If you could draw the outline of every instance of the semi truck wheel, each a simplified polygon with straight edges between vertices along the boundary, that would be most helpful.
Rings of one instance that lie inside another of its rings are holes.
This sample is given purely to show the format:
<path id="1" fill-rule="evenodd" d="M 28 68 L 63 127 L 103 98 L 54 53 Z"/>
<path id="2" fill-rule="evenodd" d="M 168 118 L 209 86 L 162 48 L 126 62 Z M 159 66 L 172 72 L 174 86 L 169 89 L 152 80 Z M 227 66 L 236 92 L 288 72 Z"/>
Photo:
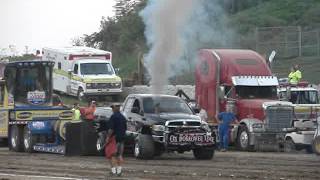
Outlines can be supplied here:
<path id="1" fill-rule="evenodd" d="M 9 141 L 10 149 L 17 152 L 23 152 L 23 128 L 22 126 L 14 125 L 10 127 L 10 137 Z"/>
<path id="2" fill-rule="evenodd" d="M 249 132 L 247 127 L 243 125 L 242 124 L 239 128 L 239 130 L 237 138 L 237 148 L 242 151 L 252 151 L 254 150 L 254 146 L 253 146 L 249 144 L 250 140 Z"/>
<path id="3" fill-rule="evenodd" d="M 317 154 L 318 155 L 320 155 L 320 136 L 316 136 L 318 137 L 314 137 L 316 138 L 314 139 L 312 144 L 313 148 L 313 152 Z"/>
<path id="4" fill-rule="evenodd" d="M 154 156 L 155 152 L 155 148 L 154 143 L 152 138 L 153 137 L 149 135 L 139 134 L 139 135 L 135 143 L 134 150 L 134 156 L 139 159 L 152 159 Z"/>
<path id="5" fill-rule="evenodd" d="M 193 152 L 194 157 L 199 160 L 211 160 L 213 158 L 214 154 L 214 149 L 207 149 L 197 148 L 199 149 L 194 149 Z"/>
<path id="6" fill-rule="evenodd" d="M 32 134 L 30 130 L 27 125 L 24 128 L 23 135 L 23 139 L 24 151 L 30 153 L 34 152 L 33 146 L 34 146 L 36 139 L 37 138 L 33 135 Z"/>
<path id="7" fill-rule="evenodd" d="M 82 88 L 79 88 L 77 93 L 77 97 L 79 101 L 84 101 L 85 99 L 85 97 L 84 92 Z"/>

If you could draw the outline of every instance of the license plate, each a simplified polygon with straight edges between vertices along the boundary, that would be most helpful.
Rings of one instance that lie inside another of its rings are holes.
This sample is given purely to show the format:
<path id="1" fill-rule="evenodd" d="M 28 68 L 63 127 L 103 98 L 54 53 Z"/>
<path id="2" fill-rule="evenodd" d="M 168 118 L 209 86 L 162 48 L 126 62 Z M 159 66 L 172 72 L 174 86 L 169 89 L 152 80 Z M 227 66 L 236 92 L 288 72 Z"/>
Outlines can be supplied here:
<path id="1" fill-rule="evenodd" d="M 201 144 L 205 144 L 212 143 L 214 142 L 214 138 L 210 135 L 204 134 L 171 134 L 168 136 L 168 140 L 170 144 L 190 143 Z"/>

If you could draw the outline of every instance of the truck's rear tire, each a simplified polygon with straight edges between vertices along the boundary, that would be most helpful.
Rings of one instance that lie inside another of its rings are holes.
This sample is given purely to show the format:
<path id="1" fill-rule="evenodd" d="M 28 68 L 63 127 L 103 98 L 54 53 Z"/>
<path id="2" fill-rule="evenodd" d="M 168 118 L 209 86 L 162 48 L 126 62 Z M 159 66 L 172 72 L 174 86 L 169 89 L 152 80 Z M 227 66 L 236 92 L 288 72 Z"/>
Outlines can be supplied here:
<path id="1" fill-rule="evenodd" d="M 155 147 L 154 142 L 152 138 L 153 137 L 149 135 L 139 134 L 139 135 L 135 143 L 134 150 L 134 156 L 139 159 L 151 159 L 154 157 L 155 153 Z"/>
<path id="2" fill-rule="evenodd" d="M 214 154 L 214 149 L 210 149 L 196 148 L 198 149 L 194 149 L 193 152 L 194 157 L 199 160 L 211 160 L 213 158 Z"/>
<path id="3" fill-rule="evenodd" d="M 10 128 L 9 144 L 10 150 L 12 150 L 18 152 L 23 152 L 23 126 L 13 125 Z"/>
<path id="4" fill-rule="evenodd" d="M 312 144 L 313 150 L 314 153 L 318 155 L 320 155 L 320 136 L 316 136 L 318 137 L 314 137 L 316 138 L 314 139 Z"/>
<path id="5" fill-rule="evenodd" d="M 252 151 L 254 150 L 254 146 L 249 144 L 250 142 L 250 138 L 248 129 L 245 125 L 241 125 L 239 128 L 237 139 L 237 148 L 242 151 Z"/>
<path id="6" fill-rule="evenodd" d="M 31 134 L 31 132 L 28 127 L 27 124 L 24 128 L 23 133 L 23 143 L 24 151 L 30 153 L 34 152 L 34 151 L 33 147 L 36 142 L 36 138 L 35 136 Z"/>
<path id="7" fill-rule="evenodd" d="M 292 153 L 296 152 L 296 148 L 295 144 L 291 138 L 287 138 L 284 143 L 284 152 L 288 153 Z"/>

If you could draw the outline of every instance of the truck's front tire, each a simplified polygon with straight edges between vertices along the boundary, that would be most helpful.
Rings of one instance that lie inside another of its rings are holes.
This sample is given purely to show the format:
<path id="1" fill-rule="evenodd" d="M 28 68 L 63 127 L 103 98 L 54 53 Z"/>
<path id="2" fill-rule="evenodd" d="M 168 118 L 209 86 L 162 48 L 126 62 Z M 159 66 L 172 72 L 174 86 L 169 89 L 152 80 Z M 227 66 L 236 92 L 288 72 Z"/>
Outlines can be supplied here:
<path id="1" fill-rule="evenodd" d="M 288 153 L 292 153 L 296 152 L 296 148 L 295 144 L 291 138 L 287 138 L 284 143 L 284 152 Z"/>
<path id="2" fill-rule="evenodd" d="M 320 136 L 316 136 L 318 137 L 314 137 L 316 138 L 314 139 L 312 144 L 313 150 L 314 153 L 318 155 L 320 155 Z"/>
<path id="3" fill-rule="evenodd" d="M 85 99 L 85 97 L 84 92 L 82 88 L 79 88 L 77 93 L 77 97 L 79 101 L 84 101 Z"/>
<path id="4" fill-rule="evenodd" d="M 245 125 L 241 125 L 239 128 L 237 139 L 237 148 L 242 151 L 252 151 L 254 150 L 254 146 L 250 145 L 250 138 L 248 129 Z"/>
<path id="5" fill-rule="evenodd" d="M 23 127 L 21 126 L 16 125 L 12 125 L 10 128 L 10 137 L 9 141 L 10 149 L 17 152 L 23 152 Z"/>
<path id="6" fill-rule="evenodd" d="M 153 137 L 149 135 L 139 134 L 139 135 L 135 143 L 134 150 L 134 156 L 139 159 L 151 159 L 154 157 L 155 151 L 155 147 L 154 142 L 152 138 Z"/>
<path id="7" fill-rule="evenodd" d="M 96 144 L 96 148 L 98 155 L 102 155 L 100 156 L 104 155 L 105 151 L 105 144 L 106 134 L 104 133 L 98 133 L 97 141 Z"/>
<path id="8" fill-rule="evenodd" d="M 199 160 L 211 160 L 213 158 L 214 154 L 214 150 L 212 147 L 212 149 L 196 148 L 198 149 L 194 149 L 193 152 L 194 157 Z"/>
<path id="9" fill-rule="evenodd" d="M 27 125 L 24 128 L 23 135 L 23 139 L 24 151 L 30 153 L 34 152 L 33 146 L 34 146 L 36 139 L 34 138 L 37 138 L 33 135 L 32 134 Z"/>

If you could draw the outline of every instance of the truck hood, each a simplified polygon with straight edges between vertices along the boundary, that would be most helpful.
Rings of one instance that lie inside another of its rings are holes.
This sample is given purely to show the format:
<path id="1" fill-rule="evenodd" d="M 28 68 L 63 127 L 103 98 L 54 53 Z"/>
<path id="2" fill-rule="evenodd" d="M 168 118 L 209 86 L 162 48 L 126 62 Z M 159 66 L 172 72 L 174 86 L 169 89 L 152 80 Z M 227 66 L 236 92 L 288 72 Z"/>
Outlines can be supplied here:
<path id="1" fill-rule="evenodd" d="M 237 101 L 238 106 L 238 110 L 237 108 L 238 116 L 239 120 L 247 118 L 254 118 L 262 120 L 264 119 L 264 111 L 268 106 L 283 105 L 290 106 L 293 104 L 292 103 L 284 101 L 280 101 L 267 99 L 241 99 Z"/>
<path id="2" fill-rule="evenodd" d="M 104 83 L 113 82 L 111 83 L 117 82 L 121 82 L 121 78 L 116 75 L 106 75 L 100 74 L 98 75 L 84 75 L 82 76 L 85 82 L 88 83 Z"/>
<path id="3" fill-rule="evenodd" d="M 166 121 L 171 120 L 196 120 L 200 121 L 201 120 L 199 116 L 186 114 L 178 113 L 161 113 L 159 114 L 145 114 L 145 118 L 150 122 L 148 123 L 155 124 L 164 125 Z"/>

